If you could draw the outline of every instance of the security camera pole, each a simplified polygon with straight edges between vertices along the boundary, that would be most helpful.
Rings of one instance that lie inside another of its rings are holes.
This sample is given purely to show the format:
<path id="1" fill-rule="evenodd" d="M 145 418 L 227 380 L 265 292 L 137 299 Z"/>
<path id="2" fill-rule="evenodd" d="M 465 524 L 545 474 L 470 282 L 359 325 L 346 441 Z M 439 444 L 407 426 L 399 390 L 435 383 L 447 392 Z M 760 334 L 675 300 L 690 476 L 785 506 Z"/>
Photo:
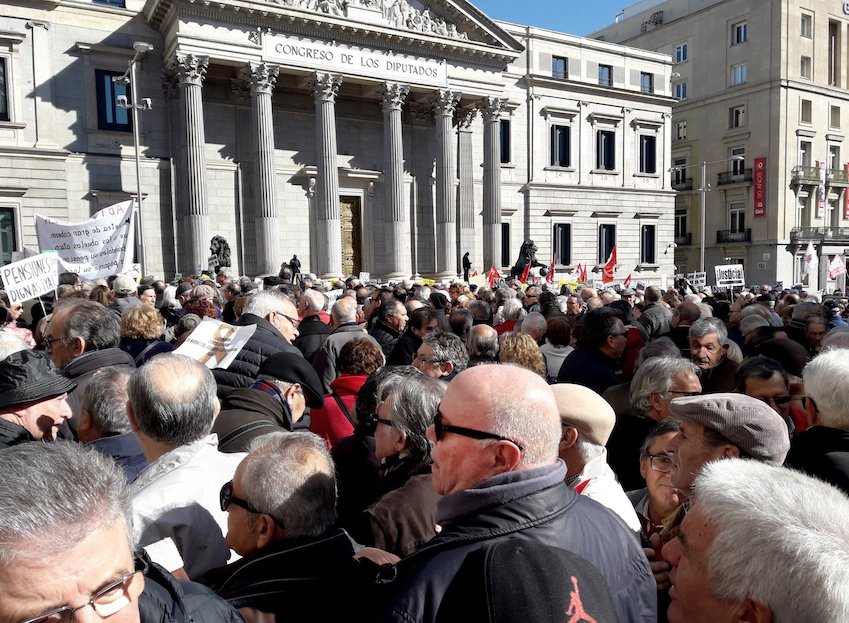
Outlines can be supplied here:
<path id="1" fill-rule="evenodd" d="M 153 46 L 145 42 L 134 42 L 133 47 L 135 53 L 133 57 L 128 63 L 128 68 L 122 76 L 114 77 L 113 82 L 131 85 L 131 91 L 132 103 L 118 101 L 117 105 L 124 108 L 130 108 L 132 112 L 132 122 L 135 157 L 135 164 L 137 192 L 135 206 L 135 223 L 136 253 L 141 269 L 142 276 L 146 270 L 146 258 L 141 217 L 142 190 L 141 189 L 139 120 L 138 113 L 139 109 L 144 110 L 150 110 L 152 106 L 149 98 L 138 99 L 137 70 L 136 64 L 144 55 L 153 50 Z"/>

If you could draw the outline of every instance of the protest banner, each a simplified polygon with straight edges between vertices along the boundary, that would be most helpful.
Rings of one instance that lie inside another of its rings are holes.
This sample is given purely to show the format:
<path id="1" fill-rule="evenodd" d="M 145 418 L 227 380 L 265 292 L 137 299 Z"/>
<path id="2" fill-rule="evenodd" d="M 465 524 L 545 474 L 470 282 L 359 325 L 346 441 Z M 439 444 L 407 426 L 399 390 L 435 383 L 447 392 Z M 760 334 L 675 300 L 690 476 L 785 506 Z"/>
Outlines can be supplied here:
<path id="1" fill-rule="evenodd" d="M 745 285 L 745 274 L 743 265 L 732 265 L 719 265 L 715 266 L 716 286 L 720 288 L 741 287 Z"/>
<path id="2" fill-rule="evenodd" d="M 173 353 L 183 355 L 200 362 L 210 369 L 226 369 L 232 362 L 256 330 L 256 325 L 249 325 L 236 327 L 211 318 L 205 317 L 180 346 Z"/>
<path id="3" fill-rule="evenodd" d="M 128 200 L 96 212 L 91 219 L 78 223 L 68 223 L 45 217 L 36 214 L 36 228 L 41 252 L 54 251 L 58 253 L 60 263 L 64 272 L 74 272 L 86 279 L 93 279 L 123 273 L 130 269 L 134 247 L 133 212 L 133 200 Z"/>
<path id="4" fill-rule="evenodd" d="M 56 289 L 58 282 L 58 263 L 56 254 L 40 254 L 8 264 L 0 268 L 0 276 L 9 299 L 10 304 L 14 305 L 40 296 Z"/>

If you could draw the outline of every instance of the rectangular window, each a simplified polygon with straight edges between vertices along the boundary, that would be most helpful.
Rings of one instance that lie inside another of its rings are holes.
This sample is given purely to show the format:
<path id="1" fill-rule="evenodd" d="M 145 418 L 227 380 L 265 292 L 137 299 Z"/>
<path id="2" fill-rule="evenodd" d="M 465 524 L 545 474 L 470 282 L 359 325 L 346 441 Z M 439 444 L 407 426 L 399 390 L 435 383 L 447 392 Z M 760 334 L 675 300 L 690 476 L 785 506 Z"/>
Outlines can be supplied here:
<path id="1" fill-rule="evenodd" d="M 673 185 L 680 185 L 684 183 L 686 178 L 686 168 L 687 162 L 686 158 L 678 158 L 673 160 L 672 175 L 673 173 L 672 181 Z"/>
<path id="2" fill-rule="evenodd" d="M 675 140 L 685 140 L 687 137 L 687 121 L 680 121 L 675 123 Z"/>
<path id="3" fill-rule="evenodd" d="M 501 266 L 508 266 L 512 265 L 511 255 L 510 232 L 510 223 L 501 223 Z"/>
<path id="4" fill-rule="evenodd" d="M 552 77 L 557 78 L 563 79 L 568 77 L 568 61 L 565 57 L 552 56 Z"/>
<path id="5" fill-rule="evenodd" d="M 743 175 L 745 171 L 745 147 L 739 147 L 730 149 L 730 156 L 732 168 L 732 173 L 734 176 Z"/>
<path id="6" fill-rule="evenodd" d="M 501 119 L 500 122 L 500 162 L 503 164 L 507 164 L 511 162 L 511 124 L 510 120 Z"/>
<path id="7" fill-rule="evenodd" d="M 571 165 L 570 158 L 570 126 L 552 125 L 551 130 L 550 165 L 558 167 L 568 167 Z"/>
<path id="8" fill-rule="evenodd" d="M 556 259 L 555 263 L 562 265 L 569 265 L 572 263 L 571 258 L 571 224 L 554 224 L 553 229 L 554 242 L 553 246 Z"/>
<path id="9" fill-rule="evenodd" d="M 677 82 L 674 89 L 676 99 L 682 100 L 687 99 L 687 82 Z"/>
<path id="10" fill-rule="evenodd" d="M 0 121 L 10 121 L 10 117 L 8 95 L 8 66 L 7 68 L 8 58 L 0 58 Z"/>
<path id="11" fill-rule="evenodd" d="M 812 146 L 811 142 L 805 141 L 800 141 L 800 159 L 799 164 L 803 166 L 811 166 L 811 156 Z"/>
<path id="12" fill-rule="evenodd" d="M 612 86 L 613 82 L 612 73 L 613 75 L 612 66 L 608 65 L 599 64 L 598 69 L 598 81 L 599 85 L 606 86 Z"/>
<path id="13" fill-rule="evenodd" d="M 615 170 L 615 132 L 607 130 L 599 130 L 597 133 L 597 140 L 596 169 L 601 170 Z"/>
<path id="14" fill-rule="evenodd" d="M 744 104 L 739 106 L 736 106 L 729 109 L 729 128 L 738 128 L 745 127 L 746 121 L 746 108 Z"/>
<path id="15" fill-rule="evenodd" d="M 842 169 L 840 162 L 840 146 L 836 145 L 831 145 L 829 148 L 829 155 L 828 168 L 833 170 L 837 170 Z"/>
<path id="16" fill-rule="evenodd" d="M 747 22 L 743 21 L 735 24 L 732 27 L 732 43 L 735 45 L 743 43 L 747 41 L 747 31 L 748 29 Z"/>
<path id="17" fill-rule="evenodd" d="M 639 171 L 642 173 L 653 174 L 657 172 L 656 163 L 657 140 L 655 136 L 641 135 L 639 137 L 640 152 L 639 157 Z"/>
<path id="18" fill-rule="evenodd" d="M 640 77 L 640 89 L 642 93 L 646 93 L 650 94 L 654 93 L 654 74 L 645 72 L 641 72 Z"/>
<path id="19" fill-rule="evenodd" d="M 675 62 L 680 63 L 688 60 L 688 44 L 684 43 L 676 46 L 675 49 Z"/>
<path id="20" fill-rule="evenodd" d="M 598 252 L 598 264 L 605 264 L 609 258 L 616 243 L 616 226 L 613 224 L 601 224 L 599 227 Z"/>
<path id="21" fill-rule="evenodd" d="M 130 85 L 117 83 L 112 80 L 113 77 L 122 76 L 121 72 L 102 70 L 95 70 L 98 123 L 99 130 L 132 131 L 130 109 L 117 106 L 117 98 L 123 96 L 130 100 Z"/>
<path id="22" fill-rule="evenodd" d="M 641 239 L 640 260 L 641 264 L 656 264 L 656 225 L 641 225 Z"/>
<path id="23" fill-rule="evenodd" d="M 803 13 L 801 14 L 800 31 L 800 36 L 804 38 L 812 38 L 813 26 L 813 15 Z"/>
<path id="24" fill-rule="evenodd" d="M 812 104 L 811 100 L 802 99 L 800 105 L 800 122 L 805 123 L 812 123 Z"/>
<path id="25" fill-rule="evenodd" d="M 806 56 L 802 56 L 800 60 L 800 77 L 806 79 L 811 79 L 812 73 L 812 61 L 811 57 Z"/>
<path id="26" fill-rule="evenodd" d="M 830 108 L 830 128 L 841 128 L 841 110 L 839 106 L 831 105 Z"/>
<path id="27" fill-rule="evenodd" d="M 737 85 L 745 83 L 747 80 L 747 63 L 743 63 L 732 66 L 732 70 L 731 85 Z"/>
<path id="28" fill-rule="evenodd" d="M 674 231 L 674 237 L 677 239 L 684 238 L 687 233 L 687 208 L 676 208 L 675 212 Z"/>
<path id="29" fill-rule="evenodd" d="M 731 203 L 729 206 L 729 230 L 733 233 L 741 233 L 745 231 L 745 203 Z"/>
<path id="30" fill-rule="evenodd" d="M 16 251 L 18 247 L 16 231 L 15 212 L 14 208 L 0 208 L 0 248 L 2 251 L 2 265 L 11 263 L 12 259 L 12 252 Z"/>
<path id="31" fill-rule="evenodd" d="M 840 49 L 841 23 L 836 21 L 829 21 L 828 38 L 828 84 L 831 86 L 840 86 L 839 75 L 840 77 L 840 58 L 841 54 Z"/>

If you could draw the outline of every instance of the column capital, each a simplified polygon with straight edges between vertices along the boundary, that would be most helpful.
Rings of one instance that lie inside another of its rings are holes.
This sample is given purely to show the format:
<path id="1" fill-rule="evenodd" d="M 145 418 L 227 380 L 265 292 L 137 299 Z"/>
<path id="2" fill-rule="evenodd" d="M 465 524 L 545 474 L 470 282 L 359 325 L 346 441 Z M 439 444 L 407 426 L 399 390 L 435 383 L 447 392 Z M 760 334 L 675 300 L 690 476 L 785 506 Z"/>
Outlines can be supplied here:
<path id="1" fill-rule="evenodd" d="M 409 92 L 409 86 L 396 83 L 387 82 L 378 90 L 378 95 L 381 101 L 383 111 L 396 110 L 400 110 Z"/>
<path id="2" fill-rule="evenodd" d="M 433 106 L 434 114 L 438 116 L 453 116 L 454 111 L 460 99 L 461 94 L 457 92 L 445 89 L 441 89 L 433 93 L 431 99 Z"/>
<path id="3" fill-rule="evenodd" d="M 247 66 L 242 68 L 239 72 L 239 78 L 249 86 L 251 94 L 271 94 L 274 89 L 279 72 L 279 66 L 262 63 L 251 63 Z"/>
<path id="4" fill-rule="evenodd" d="M 182 54 L 177 54 L 167 62 L 166 71 L 175 75 L 179 84 L 202 85 L 208 66 L 208 57 Z"/>
<path id="5" fill-rule="evenodd" d="M 308 82 L 308 86 L 313 92 L 315 102 L 326 101 L 334 102 L 343 78 L 341 75 L 322 72 L 315 72 Z"/>
<path id="6" fill-rule="evenodd" d="M 477 116 L 478 108 L 457 108 L 455 111 L 455 121 L 458 127 L 462 131 L 466 131 L 470 130 L 472 124 Z"/>
<path id="7" fill-rule="evenodd" d="M 485 122 L 495 121 L 499 119 L 501 115 L 504 111 L 506 106 L 506 100 L 503 98 L 489 97 L 485 97 L 478 103 L 478 107 L 481 111 Z"/>

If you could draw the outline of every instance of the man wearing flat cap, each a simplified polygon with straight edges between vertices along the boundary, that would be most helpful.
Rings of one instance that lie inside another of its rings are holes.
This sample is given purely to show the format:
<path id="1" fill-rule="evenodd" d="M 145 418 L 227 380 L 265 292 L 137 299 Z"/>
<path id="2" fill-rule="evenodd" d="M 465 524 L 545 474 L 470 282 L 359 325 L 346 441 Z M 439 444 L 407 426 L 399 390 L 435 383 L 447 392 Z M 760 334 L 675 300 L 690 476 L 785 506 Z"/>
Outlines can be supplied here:
<path id="1" fill-rule="evenodd" d="M 565 383 L 552 385 L 561 422 L 562 435 L 558 451 L 567 468 L 566 482 L 577 492 L 595 500 L 615 513 L 636 533 L 640 530 L 639 520 L 633 507 L 617 479 L 616 475 L 608 465 L 606 445 L 616 421 L 615 413 L 609 403 L 591 389 L 578 385 Z"/>
<path id="2" fill-rule="evenodd" d="M 223 452 L 246 452 L 250 443 L 254 438 L 276 431 L 291 431 L 304 414 L 306 407 L 321 408 L 324 402 L 324 395 L 321 381 L 310 363 L 299 353 L 280 352 L 270 356 L 260 366 L 257 380 L 251 387 L 235 389 L 222 401 L 222 410 L 216 419 L 213 431 L 219 436 L 219 450 Z"/>
<path id="3" fill-rule="evenodd" d="M 11 354 L 0 362 L 0 450 L 22 443 L 36 440 L 53 441 L 60 426 L 71 417 L 71 410 L 67 402 L 67 393 L 77 387 L 75 383 L 58 372 L 47 355 L 40 352 L 25 350 Z"/>

